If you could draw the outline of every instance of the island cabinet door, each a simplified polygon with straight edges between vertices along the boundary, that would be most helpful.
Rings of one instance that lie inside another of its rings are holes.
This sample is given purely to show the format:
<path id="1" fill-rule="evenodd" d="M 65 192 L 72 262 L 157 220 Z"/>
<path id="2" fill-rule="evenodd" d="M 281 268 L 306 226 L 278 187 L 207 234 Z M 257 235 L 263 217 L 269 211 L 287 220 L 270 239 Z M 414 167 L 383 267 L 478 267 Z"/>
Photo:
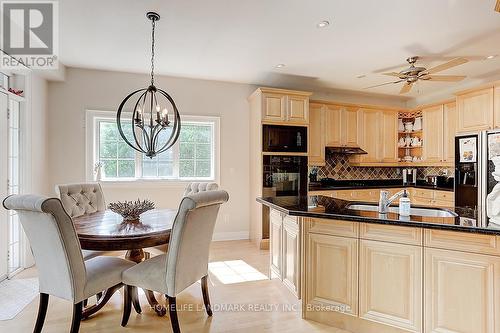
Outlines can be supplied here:
<path id="1" fill-rule="evenodd" d="M 300 247 L 299 227 L 297 217 L 285 216 L 283 220 L 283 267 L 282 272 L 283 282 L 292 292 L 296 296 L 300 299 Z"/>
<path id="2" fill-rule="evenodd" d="M 422 247 L 375 241 L 360 240 L 359 303 L 359 316 L 364 319 L 389 325 L 412 332 L 421 332 L 422 320 Z"/>
<path id="3" fill-rule="evenodd" d="M 308 237 L 307 250 L 306 256 L 307 260 L 306 267 L 306 303 L 315 311 L 337 311 L 350 315 L 357 316 L 358 310 L 358 239 L 309 233 Z"/>
<path id="4" fill-rule="evenodd" d="M 282 279 L 282 239 L 283 221 L 282 214 L 275 210 L 271 210 L 270 213 L 270 259 L 271 275 L 277 276 L 278 278 Z"/>
<path id="5" fill-rule="evenodd" d="M 500 332 L 500 291 L 500 258 L 491 256 L 453 251 L 425 248 L 425 264 L 424 268 L 425 274 L 425 298 L 424 302 L 425 314 L 425 333 L 496 333 Z"/>

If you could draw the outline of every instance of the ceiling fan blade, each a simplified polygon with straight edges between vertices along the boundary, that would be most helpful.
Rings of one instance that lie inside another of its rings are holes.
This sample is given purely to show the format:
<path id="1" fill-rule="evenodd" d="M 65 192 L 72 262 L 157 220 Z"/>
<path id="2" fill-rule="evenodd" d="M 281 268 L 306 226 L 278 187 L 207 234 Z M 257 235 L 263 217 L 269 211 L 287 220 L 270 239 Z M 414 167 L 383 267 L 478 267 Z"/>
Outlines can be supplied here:
<path id="1" fill-rule="evenodd" d="M 396 84 L 401 82 L 405 80 L 399 80 L 397 81 L 391 82 L 387 82 L 382 84 L 366 87 L 363 89 L 368 89 L 377 87 L 391 84 Z"/>
<path id="2" fill-rule="evenodd" d="M 497 0 L 496 2 L 495 11 L 500 12 L 500 0 Z"/>
<path id="3" fill-rule="evenodd" d="M 405 83 L 402 87 L 400 91 L 400 94 L 404 94 L 409 92 L 411 90 L 413 83 Z"/>
<path id="4" fill-rule="evenodd" d="M 438 81 L 457 82 L 463 80 L 467 76 L 453 75 L 424 75 L 420 77 L 420 79 L 434 81 Z"/>
<path id="5" fill-rule="evenodd" d="M 387 73 L 381 73 L 384 75 L 399 77 L 400 75 L 399 73 L 393 72 L 389 72 Z"/>
<path id="6" fill-rule="evenodd" d="M 452 60 L 434 67 L 424 71 L 423 74 L 430 74 L 438 72 L 457 66 L 468 62 L 468 60 L 464 58 L 456 58 Z"/>

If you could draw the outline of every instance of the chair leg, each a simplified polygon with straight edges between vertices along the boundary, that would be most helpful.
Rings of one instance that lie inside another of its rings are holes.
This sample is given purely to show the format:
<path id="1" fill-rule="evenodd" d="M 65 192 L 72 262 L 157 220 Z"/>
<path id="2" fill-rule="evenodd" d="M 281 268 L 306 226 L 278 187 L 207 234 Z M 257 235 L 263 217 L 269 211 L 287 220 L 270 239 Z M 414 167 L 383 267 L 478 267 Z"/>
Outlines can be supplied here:
<path id="1" fill-rule="evenodd" d="M 208 288 L 208 275 L 205 275 L 201 280 L 201 285 L 204 303 L 206 311 L 208 316 L 212 316 L 213 313 L 212 312 L 209 295 Z"/>
<path id="2" fill-rule="evenodd" d="M 80 324 L 82 318 L 83 302 L 83 301 L 74 305 L 73 310 L 73 315 L 70 333 L 77 333 L 79 332 Z"/>
<path id="3" fill-rule="evenodd" d="M 124 307 L 122 319 L 121 326 L 125 327 L 127 324 L 131 313 L 132 293 L 132 288 L 134 287 L 126 285 L 124 289 Z"/>
<path id="4" fill-rule="evenodd" d="M 136 312 L 136 313 L 141 314 L 142 310 L 140 304 L 137 287 L 133 286 L 130 288 L 132 288 L 130 294 L 132 301 L 132 303 Z"/>
<path id="5" fill-rule="evenodd" d="M 38 314 L 33 333 L 40 333 L 42 330 L 44 323 L 47 311 L 49 298 L 49 295 L 44 293 L 40 293 L 39 307 Z"/>
<path id="6" fill-rule="evenodd" d="M 167 301 L 168 299 L 168 304 L 170 319 L 172 328 L 174 333 L 181 333 L 180 328 L 178 320 L 177 312 L 176 299 L 175 297 L 171 297 L 167 295 L 166 294 Z"/>

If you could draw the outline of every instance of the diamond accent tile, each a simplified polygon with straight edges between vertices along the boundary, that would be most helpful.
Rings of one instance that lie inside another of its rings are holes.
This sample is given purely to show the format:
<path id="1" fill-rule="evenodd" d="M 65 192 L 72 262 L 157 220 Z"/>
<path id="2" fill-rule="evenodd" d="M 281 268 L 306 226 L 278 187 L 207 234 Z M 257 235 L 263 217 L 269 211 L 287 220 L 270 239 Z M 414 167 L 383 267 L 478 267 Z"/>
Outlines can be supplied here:
<path id="1" fill-rule="evenodd" d="M 326 157 L 326 165 L 322 167 L 318 167 L 318 178 L 323 178 L 327 177 L 339 180 L 350 180 L 373 179 L 402 179 L 401 171 L 402 167 L 359 167 L 349 165 L 348 156 L 340 154 L 333 154 Z M 419 167 L 417 170 L 417 178 L 422 179 L 430 175 L 440 175 L 446 172 L 448 176 L 454 176 L 454 168 L 436 167 Z"/>

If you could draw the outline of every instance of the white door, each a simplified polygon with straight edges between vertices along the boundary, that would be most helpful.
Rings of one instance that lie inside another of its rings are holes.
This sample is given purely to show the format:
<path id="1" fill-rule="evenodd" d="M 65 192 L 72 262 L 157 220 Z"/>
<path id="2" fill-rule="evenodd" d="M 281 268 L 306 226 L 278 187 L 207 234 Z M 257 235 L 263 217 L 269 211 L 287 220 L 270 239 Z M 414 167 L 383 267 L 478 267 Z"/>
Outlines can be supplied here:
<path id="1" fill-rule="evenodd" d="M 7 185 L 8 195 L 20 193 L 20 120 L 20 102 L 13 100 L 9 100 L 8 135 L 8 159 L 7 164 L 8 174 Z M 9 237 L 8 242 L 8 274 L 13 275 L 22 268 L 21 261 L 21 238 L 21 229 L 17 213 L 13 211 L 7 211 L 8 229 L 8 233 Z"/>
<path id="2" fill-rule="evenodd" d="M 0 201 L 7 196 L 8 162 L 8 121 L 7 117 L 8 107 L 8 96 L 4 93 L 0 93 Z M 9 233 L 7 212 L 0 204 L 0 281 L 6 278 L 8 274 L 8 255 Z"/>

